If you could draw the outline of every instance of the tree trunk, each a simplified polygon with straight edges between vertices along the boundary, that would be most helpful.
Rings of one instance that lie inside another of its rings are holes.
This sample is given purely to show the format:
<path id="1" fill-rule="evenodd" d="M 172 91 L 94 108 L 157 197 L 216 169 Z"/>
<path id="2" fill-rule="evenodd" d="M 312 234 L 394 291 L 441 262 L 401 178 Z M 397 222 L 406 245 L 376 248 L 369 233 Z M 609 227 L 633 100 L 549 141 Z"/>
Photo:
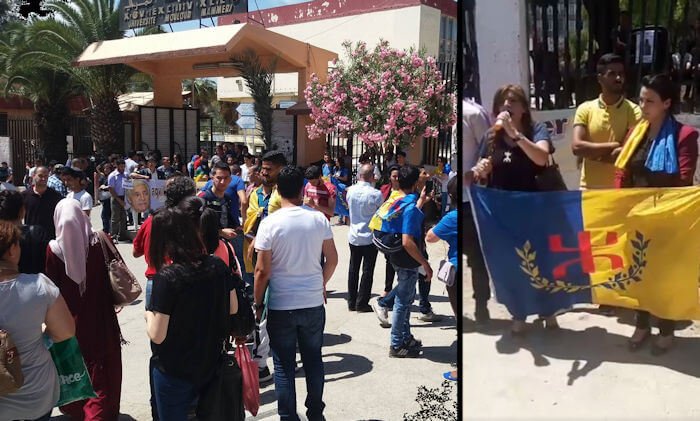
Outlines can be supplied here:
<path id="1" fill-rule="evenodd" d="M 108 156 L 115 153 L 120 154 L 124 154 L 124 143 L 123 124 L 122 115 L 116 97 L 103 97 L 101 98 L 93 98 L 93 106 L 90 117 L 90 133 L 98 154 L 104 156 Z"/>
<path id="2" fill-rule="evenodd" d="M 40 102 L 36 104 L 36 111 L 34 117 L 37 125 L 38 137 L 38 145 L 47 163 L 53 160 L 63 163 L 67 161 L 67 148 L 66 137 L 68 133 L 68 127 L 69 113 L 65 104 L 55 105 Z"/>

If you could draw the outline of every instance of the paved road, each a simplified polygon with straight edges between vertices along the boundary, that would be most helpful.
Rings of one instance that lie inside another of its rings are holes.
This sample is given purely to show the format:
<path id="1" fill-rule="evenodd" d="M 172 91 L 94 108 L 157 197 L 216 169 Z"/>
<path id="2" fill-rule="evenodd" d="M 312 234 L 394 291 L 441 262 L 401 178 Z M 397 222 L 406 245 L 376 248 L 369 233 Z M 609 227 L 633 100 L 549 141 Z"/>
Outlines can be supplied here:
<path id="1" fill-rule="evenodd" d="M 392 359 L 388 358 L 389 330 L 380 327 L 374 313 L 348 313 L 346 300 L 349 253 L 346 227 L 333 227 L 340 263 L 330 283 L 323 353 L 326 375 L 324 398 L 326 405 L 325 414 L 328 420 L 402 420 L 404 413 L 414 413 L 419 409 L 415 401 L 419 385 L 437 388 L 442 381 L 442 375 L 457 358 L 457 339 L 456 324 L 443 286 L 436 280 L 431 289 L 431 298 L 436 314 L 445 315 L 444 320 L 434 323 L 422 323 L 413 318 L 414 334 L 424 342 L 424 357 L 419 359 Z M 123 377 L 121 406 L 122 420 L 150 420 L 149 391 L 147 372 L 147 365 L 150 354 L 149 342 L 145 333 L 144 302 L 138 301 L 125 309 L 118 315 L 123 336 L 131 343 L 123 348 Z M 274 383 L 270 382 L 260 389 L 262 404 L 257 417 L 248 419 L 277 419 Z M 137 277 L 142 278 L 145 270 L 144 260 L 131 257 L 131 245 L 119 245 L 119 250 Z M 381 255 L 377 261 L 373 291 L 377 295 L 383 290 L 385 262 Z M 302 370 L 297 377 L 298 413 L 304 414 L 305 385 Z M 446 254 L 443 244 L 429 245 L 431 262 L 436 272 L 439 260 Z M 101 227 L 99 216 L 100 209 L 96 207 L 91 216 L 94 227 Z M 57 409 L 53 415 L 60 415 Z M 272 368 L 271 358 L 268 365 Z"/>
<path id="2" fill-rule="evenodd" d="M 700 391 L 700 324 L 688 323 L 683 325 L 674 349 L 662 357 L 651 356 L 649 345 L 633 354 L 628 351 L 626 341 L 634 329 L 632 311 L 619 310 L 615 316 L 603 316 L 592 306 L 567 313 L 559 317 L 560 330 L 551 332 L 530 321 L 528 335 L 521 339 L 514 339 L 507 333 L 510 326 L 509 315 L 503 306 L 492 301 L 489 306 L 493 320 L 489 330 L 477 332 L 473 322 L 474 306 L 470 274 L 467 269 L 464 282 L 463 359 L 465 377 L 463 395 L 465 420 L 624 420 L 695 420 L 700 419 L 700 401 L 696 399 Z"/>

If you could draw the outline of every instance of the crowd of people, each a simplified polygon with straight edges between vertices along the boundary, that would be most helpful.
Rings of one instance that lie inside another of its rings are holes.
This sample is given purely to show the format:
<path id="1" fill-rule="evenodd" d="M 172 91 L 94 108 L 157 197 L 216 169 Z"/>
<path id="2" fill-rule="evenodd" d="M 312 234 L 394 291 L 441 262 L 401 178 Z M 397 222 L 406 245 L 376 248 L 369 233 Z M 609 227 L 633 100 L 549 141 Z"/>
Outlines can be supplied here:
<path id="1" fill-rule="evenodd" d="M 152 419 L 185 420 L 196 408 L 201 392 L 212 382 L 224 343 L 249 344 L 261 384 L 274 380 L 279 416 L 285 420 L 298 420 L 294 380 L 299 352 L 307 386 L 306 413 L 309 420 L 323 420 L 324 366 L 321 355 L 327 298 L 327 284 L 338 266 L 338 238 L 334 238 L 330 220 L 348 227 L 349 260 L 347 311 L 376 313 L 382 327 L 391 327 L 388 357 L 420 357 L 423 343 L 410 332 L 411 307 L 418 287 L 420 320 L 433 323 L 441 318 L 433 312 L 429 295 L 435 269 L 429 263 L 425 243 L 443 240 L 449 244 L 449 262 L 457 267 L 457 179 L 446 157 L 440 157 L 435 168 L 409 165 L 404 151 L 384 155 L 380 166 L 369 153 L 361 156 L 353 170 L 351 157 L 340 149 L 335 160 L 328 151 L 319 162 L 302 169 L 289 164 L 284 154 L 274 150 L 256 158 L 240 145 L 218 145 L 211 157 L 204 148 L 188 162 L 176 154 L 171 157 L 130 152 L 124 157 L 114 155 L 95 166 L 93 159 L 77 158 L 63 164 L 38 160 L 28 165 L 24 189 L 1 189 L 0 194 L 0 327 L 11 334 L 17 345 L 26 381 L 17 392 L 0 396 L 0 420 L 46 420 L 58 398 L 58 380 L 44 342 L 77 338 L 96 397 L 62 406 L 60 411 L 76 419 L 116 419 L 119 413 L 122 378 L 121 347 L 124 342 L 115 310 L 105 240 L 131 245 L 132 256 L 145 259 L 145 330 L 151 342 L 149 374 Z M 165 206 L 140 212 L 129 211 L 129 186 L 152 179 L 164 180 Z M 384 253 L 387 262 L 382 296 L 371 299 L 378 248 L 373 241 L 379 231 L 399 237 L 401 253 Z M 255 329 L 238 337 L 229 330 L 234 317 L 242 318 L 249 311 L 255 319 Z M 100 207 L 101 230 L 93 227 L 89 217 L 94 207 Z M 454 284 L 447 288 L 455 316 L 457 298 Z M 454 369 L 443 376 L 457 381 Z"/>
<path id="2" fill-rule="evenodd" d="M 625 67 L 623 58 L 615 54 L 605 54 L 597 62 L 597 78 L 602 92 L 598 98 L 578 104 L 572 126 L 572 151 L 581 164 L 580 190 L 640 187 L 676 187 L 692 185 L 698 156 L 698 131 L 677 121 L 673 116 L 678 104 L 678 88 L 667 74 L 648 75 L 642 79 L 638 105 L 625 97 Z M 474 317 L 478 326 L 489 324 L 490 316 L 487 304 L 491 296 L 489 277 L 479 243 L 478 231 L 469 204 L 469 184 L 479 183 L 495 189 L 515 191 L 539 191 L 538 176 L 549 163 L 554 150 L 548 131 L 544 125 L 533 120 L 526 94 L 521 86 L 505 85 L 495 93 L 491 115 L 478 104 L 470 100 L 463 100 L 463 168 L 470 170 L 464 172 L 463 213 L 463 249 L 470 267 L 476 308 Z M 636 328 L 627 345 L 632 352 L 640 349 L 651 337 L 650 313 L 642 311 L 636 311 Z M 673 344 L 675 321 L 659 319 L 659 334 L 652 346 L 652 353 L 657 356 L 667 352 Z M 529 314 L 512 314 L 513 321 L 511 332 L 515 335 L 523 335 L 527 329 L 526 319 Z M 558 328 L 556 314 L 539 314 L 547 328 Z M 601 311 L 608 314 L 615 309 L 603 307 Z M 492 126 L 490 116 L 496 119 Z"/>

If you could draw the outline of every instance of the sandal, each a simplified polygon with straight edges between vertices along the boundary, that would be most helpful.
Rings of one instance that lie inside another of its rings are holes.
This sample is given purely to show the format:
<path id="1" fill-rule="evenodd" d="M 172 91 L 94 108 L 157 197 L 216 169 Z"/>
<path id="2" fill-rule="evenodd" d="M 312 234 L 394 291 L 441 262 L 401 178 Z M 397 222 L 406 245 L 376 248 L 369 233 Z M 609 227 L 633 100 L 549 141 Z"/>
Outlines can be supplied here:
<path id="1" fill-rule="evenodd" d="M 458 381 L 458 374 L 456 370 L 452 371 L 451 371 L 443 373 L 443 378 L 447 380 L 454 381 Z"/>
<path id="2" fill-rule="evenodd" d="M 514 320 L 513 321 L 510 331 L 513 336 L 521 336 L 525 334 L 526 328 L 526 321 Z"/>
<path id="3" fill-rule="evenodd" d="M 652 343 L 651 354 L 654 356 L 660 356 L 665 354 L 672 348 L 674 343 L 673 340 L 673 335 L 663 336 L 659 335 L 657 340 Z M 668 337 L 668 345 L 663 346 L 658 343 L 667 339 Z"/>
<path id="4" fill-rule="evenodd" d="M 642 337 L 636 341 L 631 338 L 628 339 L 628 349 L 633 352 L 639 349 L 650 339 L 651 335 L 651 329 L 638 329 L 643 331 L 644 333 Z"/>
<path id="5" fill-rule="evenodd" d="M 552 316 L 544 318 L 545 329 L 550 330 L 556 330 L 560 328 L 556 316 Z"/>

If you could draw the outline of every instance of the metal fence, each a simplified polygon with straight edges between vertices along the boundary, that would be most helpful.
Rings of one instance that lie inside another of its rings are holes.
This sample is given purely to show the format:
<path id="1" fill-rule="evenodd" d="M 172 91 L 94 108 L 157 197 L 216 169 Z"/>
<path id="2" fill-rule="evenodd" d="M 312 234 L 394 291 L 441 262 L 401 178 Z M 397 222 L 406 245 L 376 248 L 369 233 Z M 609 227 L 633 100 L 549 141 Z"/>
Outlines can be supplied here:
<path id="1" fill-rule="evenodd" d="M 461 26 L 463 30 L 461 47 L 462 53 L 462 70 L 463 86 L 457 91 L 461 91 L 463 97 L 472 98 L 477 102 L 481 104 L 479 76 L 478 49 L 476 40 L 475 19 L 475 0 L 462 0 L 460 3 L 462 9 L 461 14 L 463 21 Z"/>
<path id="2" fill-rule="evenodd" d="M 692 108 L 694 103 L 700 109 L 698 90 L 700 86 L 700 28 L 694 34 L 691 27 L 700 7 L 700 0 L 612 0 L 606 1 L 584 0 L 528 0 L 527 4 L 530 62 L 530 90 L 533 106 L 538 109 L 555 109 L 572 107 L 599 94 L 596 73 L 596 62 L 604 54 L 613 52 L 623 56 L 626 66 L 627 95 L 632 98 L 637 97 L 641 80 L 645 75 L 664 72 L 671 74 L 678 83 L 687 107 Z M 694 43 L 697 47 L 693 52 L 687 47 Z"/>
<path id="3" fill-rule="evenodd" d="M 9 118 L 7 121 L 7 134 L 10 138 L 12 155 L 11 167 L 13 168 L 13 180 L 16 185 L 21 185 L 26 172 L 25 165 L 26 161 L 32 161 L 37 158 L 43 158 L 43 154 L 38 146 L 38 130 L 34 118 Z"/>

